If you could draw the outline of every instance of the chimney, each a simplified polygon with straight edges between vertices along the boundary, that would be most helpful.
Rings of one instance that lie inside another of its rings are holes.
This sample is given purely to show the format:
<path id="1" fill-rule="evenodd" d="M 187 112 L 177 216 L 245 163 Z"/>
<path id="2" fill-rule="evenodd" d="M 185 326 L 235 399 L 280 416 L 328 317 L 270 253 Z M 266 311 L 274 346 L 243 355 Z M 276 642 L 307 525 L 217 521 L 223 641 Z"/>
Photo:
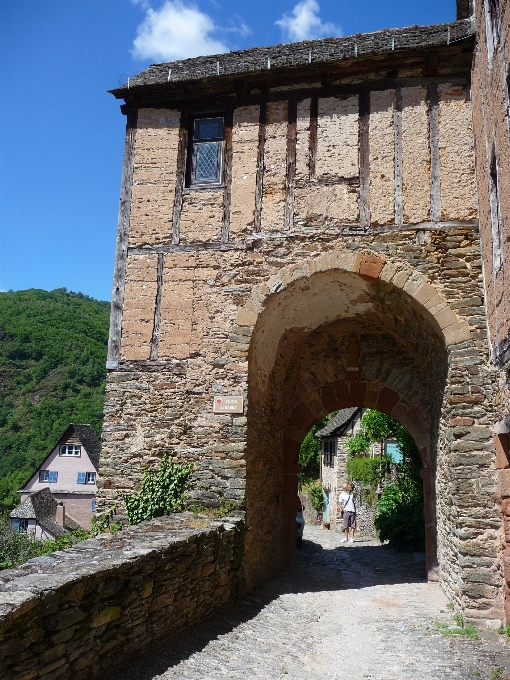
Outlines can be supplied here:
<path id="1" fill-rule="evenodd" d="M 59 502 L 56 509 L 56 523 L 63 527 L 65 527 L 65 507 L 63 503 Z"/>

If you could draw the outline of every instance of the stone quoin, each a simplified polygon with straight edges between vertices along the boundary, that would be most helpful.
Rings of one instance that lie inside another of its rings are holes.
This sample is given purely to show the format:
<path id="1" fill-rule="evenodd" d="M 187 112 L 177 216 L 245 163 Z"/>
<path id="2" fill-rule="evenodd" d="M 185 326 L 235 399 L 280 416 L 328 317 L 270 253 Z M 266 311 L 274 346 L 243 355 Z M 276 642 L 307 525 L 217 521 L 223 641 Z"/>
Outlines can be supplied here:
<path id="1" fill-rule="evenodd" d="M 299 446 L 309 428 L 328 412 L 345 408 L 374 408 L 392 416 L 411 432 L 422 455 L 428 571 L 467 618 L 510 623 L 509 578 L 510 471 L 508 461 L 508 286 L 502 277 L 510 255 L 505 220 L 496 261 L 491 254 L 496 193 L 492 159 L 485 159 L 483 86 L 473 91 L 472 74 L 486 73 L 482 14 L 473 23 L 468 2 L 459 1 L 457 22 L 269 47 L 152 66 L 112 93 L 122 100 L 127 123 L 114 280 L 98 508 L 102 513 L 115 504 L 122 513 L 122 494 L 138 490 L 146 467 L 157 464 L 164 451 L 195 466 L 191 502 L 213 507 L 228 499 L 246 508 L 245 576 L 246 588 L 286 567 L 293 560 Z M 214 412 L 214 399 L 244 397 L 242 413 Z M 509 155 L 501 155 L 498 182 L 508 185 Z"/>

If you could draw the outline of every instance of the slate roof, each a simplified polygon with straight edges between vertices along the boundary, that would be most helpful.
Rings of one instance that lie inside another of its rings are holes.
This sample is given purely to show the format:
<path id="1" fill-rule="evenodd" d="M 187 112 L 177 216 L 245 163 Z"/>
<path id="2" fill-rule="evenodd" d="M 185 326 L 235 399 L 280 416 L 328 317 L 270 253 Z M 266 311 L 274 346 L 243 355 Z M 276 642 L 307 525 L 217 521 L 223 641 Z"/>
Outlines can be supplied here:
<path id="1" fill-rule="evenodd" d="M 100 441 L 89 424 L 76 424 L 72 423 L 69 428 L 73 428 L 80 441 L 84 446 L 91 461 L 97 472 L 99 469 L 99 462 L 101 451 L 101 445 Z"/>
<path id="2" fill-rule="evenodd" d="M 244 75 L 307 66 L 311 64 L 324 64 L 411 50 L 424 50 L 470 40 L 475 34 L 475 27 L 470 19 L 434 25 L 384 29 L 380 31 L 338 38 L 329 38 L 255 48 L 153 65 L 130 79 L 128 83 L 109 91 L 118 99 L 134 95 L 136 90 L 153 86 L 167 86 L 178 81 L 182 83 L 207 79 L 216 79 L 227 76 Z"/>
<path id="3" fill-rule="evenodd" d="M 31 519 L 35 520 L 44 528 L 55 537 L 65 535 L 70 531 L 74 531 L 83 528 L 80 524 L 70 517 L 66 515 L 64 520 L 65 528 L 60 525 L 56 522 L 56 512 L 58 503 L 50 491 L 49 487 L 46 487 L 34 492 L 22 503 L 10 513 L 10 517 L 14 519 Z"/>
<path id="4" fill-rule="evenodd" d="M 49 487 L 45 487 L 33 493 L 17 508 L 10 513 L 10 518 L 29 519 L 36 520 L 39 524 L 54 536 L 59 536 L 64 535 L 68 532 L 55 521 L 57 505 L 57 502 L 50 491 Z"/>
<path id="5" fill-rule="evenodd" d="M 315 434 L 315 438 L 322 438 L 338 436 L 344 433 L 356 412 L 361 411 L 361 409 L 357 407 L 353 408 L 348 408 L 339 410 L 335 417 L 322 429 Z"/>

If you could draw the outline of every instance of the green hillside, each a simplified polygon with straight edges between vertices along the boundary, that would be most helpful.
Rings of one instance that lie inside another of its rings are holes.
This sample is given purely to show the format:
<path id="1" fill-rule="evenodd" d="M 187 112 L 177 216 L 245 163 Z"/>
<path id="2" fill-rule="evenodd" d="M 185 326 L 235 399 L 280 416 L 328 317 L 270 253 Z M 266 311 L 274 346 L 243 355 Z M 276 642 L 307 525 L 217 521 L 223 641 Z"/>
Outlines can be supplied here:
<path id="1" fill-rule="evenodd" d="M 63 287 L 49 292 L 37 289 L 0 293 L 0 502 L 18 502 L 16 490 L 38 466 L 70 422 L 90 423 L 98 435 L 101 429 L 106 372 L 105 368 L 110 304 L 78 293 L 69 293 Z"/>

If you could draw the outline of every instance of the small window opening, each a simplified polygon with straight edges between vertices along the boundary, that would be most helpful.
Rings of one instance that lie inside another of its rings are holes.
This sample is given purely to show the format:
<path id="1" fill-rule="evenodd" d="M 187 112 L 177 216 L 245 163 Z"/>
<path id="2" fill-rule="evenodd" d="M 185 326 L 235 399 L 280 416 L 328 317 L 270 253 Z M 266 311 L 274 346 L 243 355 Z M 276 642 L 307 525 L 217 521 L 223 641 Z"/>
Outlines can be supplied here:
<path id="1" fill-rule="evenodd" d="M 61 445 L 59 453 L 60 456 L 68 456 L 81 457 L 81 445 Z"/>
<path id="2" fill-rule="evenodd" d="M 58 471 L 44 470 L 39 470 L 39 482 L 48 483 L 56 483 L 58 479 Z"/>
<path id="3" fill-rule="evenodd" d="M 22 533 L 27 533 L 28 529 L 28 519 L 17 519 L 17 518 L 12 520 L 12 526 L 17 532 Z"/>
<path id="4" fill-rule="evenodd" d="M 493 252 L 493 265 L 495 274 L 501 269 L 503 262 L 502 244 L 501 223 L 499 198 L 498 167 L 495 151 L 493 150 L 489 176 L 490 202 L 491 224 Z"/>
<path id="5" fill-rule="evenodd" d="M 224 128 L 224 116 L 219 117 L 194 118 L 192 122 L 190 152 L 189 185 L 217 185 L 221 183 L 222 175 Z"/>
<path id="6" fill-rule="evenodd" d="M 323 450 L 324 456 L 323 458 L 325 466 L 332 467 L 334 464 L 334 457 L 336 453 L 336 443 L 334 439 L 329 440 L 324 440 L 323 445 Z"/>

